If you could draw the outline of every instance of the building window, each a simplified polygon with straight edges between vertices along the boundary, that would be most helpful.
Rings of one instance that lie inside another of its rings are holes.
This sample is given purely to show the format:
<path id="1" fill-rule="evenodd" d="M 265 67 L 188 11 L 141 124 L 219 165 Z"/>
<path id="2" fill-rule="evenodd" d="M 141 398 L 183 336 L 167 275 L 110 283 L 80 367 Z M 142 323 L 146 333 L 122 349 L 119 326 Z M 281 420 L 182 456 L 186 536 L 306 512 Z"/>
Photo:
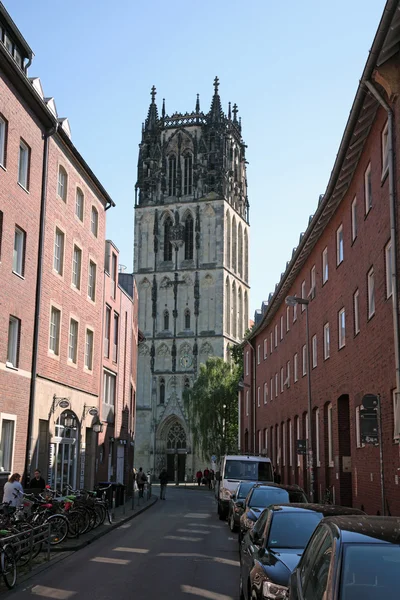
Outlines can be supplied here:
<path id="1" fill-rule="evenodd" d="M 74 245 L 73 253 L 72 274 L 72 284 L 75 288 L 79 290 L 81 286 L 81 274 L 82 252 L 78 246 Z"/>
<path id="2" fill-rule="evenodd" d="M 364 447 L 364 444 L 362 444 L 361 439 L 360 418 L 360 406 L 357 406 L 355 410 L 355 414 L 356 440 L 356 448 L 360 448 Z"/>
<path id="3" fill-rule="evenodd" d="M 290 420 L 288 421 L 289 437 L 289 466 L 292 467 L 293 463 L 293 440 L 292 421 Z"/>
<path id="4" fill-rule="evenodd" d="M 322 283 L 325 284 L 328 280 L 329 273 L 328 262 L 328 251 L 327 247 L 323 250 L 322 257 Z"/>
<path id="5" fill-rule="evenodd" d="M 22 70 L 23 67 L 23 62 L 22 57 L 19 51 L 15 48 L 14 53 L 14 57 L 15 61 Z"/>
<path id="6" fill-rule="evenodd" d="M 169 159 L 168 164 L 168 190 L 169 196 L 175 196 L 176 194 L 176 157 L 172 155 Z"/>
<path id="7" fill-rule="evenodd" d="M 85 367 L 86 369 L 91 371 L 93 368 L 93 348 L 94 334 L 92 330 L 86 328 L 85 356 Z"/>
<path id="8" fill-rule="evenodd" d="M 66 170 L 61 166 L 59 166 L 58 177 L 58 195 L 65 203 L 67 199 L 67 192 L 68 178 Z"/>
<path id="9" fill-rule="evenodd" d="M 172 259 L 172 245 L 170 239 L 171 241 L 171 229 L 173 225 L 172 221 L 170 217 L 167 217 L 164 223 L 164 261 L 171 261 Z"/>
<path id="10" fill-rule="evenodd" d="M 6 119 L 0 115 L 0 166 L 6 167 L 7 134 L 8 128 L 8 123 Z"/>
<path id="11" fill-rule="evenodd" d="M 315 265 L 311 268 L 310 275 L 310 293 L 309 295 L 311 299 L 315 298 L 316 288 L 316 269 Z"/>
<path id="12" fill-rule="evenodd" d="M 8 418 L 0 414 L 1 420 L 0 456 L 0 471 L 5 472 L 12 472 L 13 463 L 15 428 L 15 424 L 16 418 L 12 415 L 7 415 Z"/>
<path id="13" fill-rule="evenodd" d="M 249 414 L 249 391 L 246 391 L 246 416 L 250 415 Z"/>
<path id="14" fill-rule="evenodd" d="M 382 178 L 386 173 L 388 169 L 388 122 L 386 122 L 386 124 L 382 132 Z"/>
<path id="15" fill-rule="evenodd" d="M 160 379 L 159 388 L 159 403 L 160 405 L 164 405 L 165 401 L 165 379 L 163 378 Z"/>
<path id="16" fill-rule="evenodd" d="M 276 372 L 275 377 L 275 397 L 279 396 L 278 395 L 278 375 Z"/>
<path id="17" fill-rule="evenodd" d="M 353 295 L 353 301 L 354 323 L 354 335 L 358 334 L 360 330 L 359 315 L 359 290 L 357 289 Z"/>
<path id="18" fill-rule="evenodd" d="M 4 33 L 4 44 L 8 52 L 12 55 L 13 53 L 13 44 L 11 40 L 5 32 Z"/>
<path id="19" fill-rule="evenodd" d="M 329 358 L 330 356 L 330 330 L 329 323 L 325 323 L 324 328 L 324 358 L 325 360 Z"/>
<path id="20" fill-rule="evenodd" d="M 371 268 L 368 273 L 367 277 L 368 299 L 368 318 L 371 318 L 375 313 L 375 287 L 374 270 L 375 269 Z"/>
<path id="21" fill-rule="evenodd" d="M 294 355 L 294 382 L 297 382 L 298 380 L 298 355 L 296 352 Z"/>
<path id="22" fill-rule="evenodd" d="M 392 248 L 391 241 L 389 241 L 385 248 L 385 262 L 386 284 L 386 297 L 388 298 L 392 296 L 393 289 L 392 284 Z"/>
<path id="23" fill-rule="evenodd" d="M 321 466 L 320 457 L 320 440 L 319 419 L 319 409 L 318 407 L 315 411 L 315 436 L 316 458 L 316 466 L 319 467 Z"/>
<path id="24" fill-rule="evenodd" d="M 301 285 L 301 297 L 302 299 L 306 299 L 306 283 L 304 280 Z M 301 306 L 301 311 L 302 313 L 305 309 L 305 305 L 303 303 Z"/>
<path id="25" fill-rule="evenodd" d="M 272 353 L 273 349 L 273 335 L 271 331 L 270 336 L 270 353 Z"/>
<path id="26" fill-rule="evenodd" d="M 328 464 L 329 468 L 334 466 L 333 453 L 333 427 L 332 410 L 332 406 L 330 403 L 327 408 L 328 424 L 327 422 L 328 430 Z"/>
<path id="27" fill-rule="evenodd" d="M 295 417 L 296 423 L 296 439 L 299 440 L 300 438 L 300 421 L 299 417 Z M 297 467 L 300 467 L 301 463 L 301 459 L 300 455 L 297 455 Z"/>
<path id="28" fill-rule="evenodd" d="M 96 291 L 96 270 L 97 268 L 95 263 L 91 260 L 89 262 L 88 283 L 88 296 L 93 302 L 95 301 Z"/>
<path id="29" fill-rule="evenodd" d="M 164 310 L 163 318 L 164 324 L 164 329 L 165 331 L 169 330 L 169 312 L 168 310 Z"/>
<path id="30" fill-rule="evenodd" d="M 257 364 L 260 364 L 261 349 L 260 344 L 258 344 L 257 349 Z"/>
<path id="31" fill-rule="evenodd" d="M 343 233 L 343 225 L 341 224 L 337 230 L 336 235 L 336 241 L 337 261 L 337 265 L 341 264 L 342 263 L 344 258 Z"/>
<path id="32" fill-rule="evenodd" d="M 117 364 L 118 356 L 118 350 L 119 328 L 119 315 L 116 313 L 114 313 L 114 320 L 113 341 L 113 362 Z"/>
<path id="33" fill-rule="evenodd" d="M 18 181 L 21 186 L 27 190 L 29 189 L 29 174 L 30 152 L 30 148 L 22 139 L 20 140 L 19 151 L 18 178 Z"/>
<path id="34" fill-rule="evenodd" d="M 246 367 L 245 372 L 246 370 L 246 375 L 250 374 L 249 373 L 249 353 L 250 352 L 246 351 L 245 360 L 246 365 L 245 365 Z"/>
<path id="35" fill-rule="evenodd" d="M 82 221 L 83 221 L 84 215 L 84 195 L 81 189 L 77 188 L 76 193 L 76 198 L 75 213 L 78 218 Z"/>
<path id="36" fill-rule="evenodd" d="M 392 394 L 393 398 L 393 421 L 394 427 L 393 438 L 398 441 L 399 438 L 398 433 L 398 424 L 397 426 L 398 413 L 397 409 L 398 405 L 398 398 L 397 391 L 393 390 Z"/>
<path id="37" fill-rule="evenodd" d="M 54 250 L 53 267 L 56 272 L 62 276 L 63 274 L 64 249 L 64 233 L 60 229 L 56 228 L 55 235 Z"/>
<path id="38" fill-rule="evenodd" d="M 110 343 L 111 321 L 111 308 L 108 306 L 106 306 L 105 322 L 104 341 L 104 356 L 109 359 L 110 353 Z"/>
<path id="39" fill-rule="evenodd" d="M 351 225 L 352 237 L 352 241 L 353 243 L 357 236 L 357 199 L 355 196 L 354 198 L 351 205 Z"/>
<path id="40" fill-rule="evenodd" d="M 61 317 L 61 311 L 53 306 L 51 308 L 50 330 L 49 349 L 54 355 L 58 356 L 59 354 L 60 331 Z"/>
<path id="41" fill-rule="evenodd" d="M 71 362 L 75 364 L 77 363 L 77 358 L 78 336 L 78 322 L 72 318 L 70 321 L 69 338 L 68 357 Z"/>
<path id="42" fill-rule="evenodd" d="M 21 276 L 24 276 L 25 258 L 26 233 L 21 229 L 19 227 L 15 227 L 14 241 L 13 260 L 13 272 Z"/>
<path id="43" fill-rule="evenodd" d="M 281 342 L 283 340 L 284 330 L 284 318 L 282 315 L 280 318 L 280 338 Z"/>
<path id="44" fill-rule="evenodd" d="M 104 375 L 103 398 L 103 403 L 111 407 L 115 407 L 115 402 L 116 380 L 116 375 L 113 374 L 107 371 L 104 371 Z"/>
<path id="45" fill-rule="evenodd" d="M 287 370 L 286 368 L 287 373 L 285 382 L 288 389 L 290 386 L 290 369 L 291 365 L 290 361 L 287 361 L 287 366 L 286 364 Z"/>
<path id="46" fill-rule="evenodd" d="M 285 368 L 281 367 L 280 372 L 280 390 L 282 394 L 284 390 L 284 369 Z"/>
<path id="47" fill-rule="evenodd" d="M 264 448 L 266 453 L 268 454 L 268 430 L 266 427 L 264 430 L 264 444 L 265 444 Z"/>
<path id="48" fill-rule="evenodd" d="M 299 305 L 295 304 L 293 307 L 293 321 L 294 323 L 297 319 L 297 306 Z"/>
<path id="49" fill-rule="evenodd" d="M 18 368 L 19 364 L 20 332 L 21 334 L 21 321 L 16 317 L 10 315 L 9 320 L 8 340 L 7 357 L 7 364 L 15 368 Z"/>
<path id="50" fill-rule="evenodd" d="M 92 205 L 91 214 L 91 233 L 96 237 L 98 237 L 98 213 L 97 209 L 93 206 Z"/>
<path id="51" fill-rule="evenodd" d="M 303 345 L 302 348 L 302 374 L 304 377 L 307 373 L 307 350 L 306 345 Z"/>
<path id="52" fill-rule="evenodd" d="M 264 401 L 264 405 L 267 404 L 268 396 L 268 384 L 266 383 L 264 383 L 263 389 Z"/>
<path id="53" fill-rule="evenodd" d="M 275 337 L 275 348 L 277 347 L 278 343 L 278 325 L 275 325 L 275 331 L 274 329 Z"/>
<path id="54" fill-rule="evenodd" d="M 265 338 L 263 342 L 263 347 L 264 361 L 267 357 L 267 339 Z"/>
<path id="55" fill-rule="evenodd" d="M 188 215 L 185 220 L 185 260 L 189 260 L 193 259 L 194 248 L 193 239 L 193 232 L 194 234 L 193 225 L 193 219 L 191 215 Z"/>
<path id="56" fill-rule="evenodd" d="M 339 349 L 345 346 L 345 309 L 343 308 L 339 311 L 338 318 L 339 342 Z"/>
<path id="57" fill-rule="evenodd" d="M 273 379 L 271 376 L 270 381 L 270 397 L 272 401 L 273 398 Z"/>
<path id="58" fill-rule="evenodd" d="M 193 174 L 192 170 L 193 160 L 191 154 L 184 156 L 184 195 L 188 195 L 192 194 L 192 188 Z"/>
<path id="59" fill-rule="evenodd" d="M 191 317 L 190 310 L 187 308 L 186 308 L 184 313 L 185 323 L 185 328 L 186 330 L 190 330 L 191 326 Z"/>
<path id="60" fill-rule="evenodd" d="M 315 335 L 313 336 L 312 337 L 312 366 L 313 368 L 317 367 L 317 336 Z"/>
<path id="61" fill-rule="evenodd" d="M 367 215 L 372 207 L 372 183 L 371 168 L 371 164 L 369 163 L 365 172 L 364 177 L 364 184 L 365 206 L 365 214 Z"/>
<path id="62" fill-rule="evenodd" d="M 112 253 L 111 277 L 112 291 L 112 296 L 114 300 L 116 298 L 117 278 L 117 257 L 115 253 Z"/>
<path id="63" fill-rule="evenodd" d="M 260 388 L 258 385 L 257 390 L 257 406 L 260 407 Z"/>
<path id="64" fill-rule="evenodd" d="M 286 331 L 287 333 L 290 329 L 290 308 L 288 305 L 286 308 Z"/>

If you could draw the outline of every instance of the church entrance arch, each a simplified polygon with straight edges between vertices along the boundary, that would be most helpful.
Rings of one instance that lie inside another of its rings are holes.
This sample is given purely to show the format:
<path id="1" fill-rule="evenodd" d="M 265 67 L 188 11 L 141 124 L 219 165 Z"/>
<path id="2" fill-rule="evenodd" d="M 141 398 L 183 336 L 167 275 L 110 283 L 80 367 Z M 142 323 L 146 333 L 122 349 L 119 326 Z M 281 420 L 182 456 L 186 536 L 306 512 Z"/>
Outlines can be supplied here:
<path id="1" fill-rule="evenodd" d="M 167 434 L 166 445 L 168 481 L 175 481 L 177 471 L 177 473 L 179 482 L 183 482 L 185 479 L 187 449 L 187 439 L 185 431 L 183 427 L 179 422 L 175 421 L 170 427 Z"/>

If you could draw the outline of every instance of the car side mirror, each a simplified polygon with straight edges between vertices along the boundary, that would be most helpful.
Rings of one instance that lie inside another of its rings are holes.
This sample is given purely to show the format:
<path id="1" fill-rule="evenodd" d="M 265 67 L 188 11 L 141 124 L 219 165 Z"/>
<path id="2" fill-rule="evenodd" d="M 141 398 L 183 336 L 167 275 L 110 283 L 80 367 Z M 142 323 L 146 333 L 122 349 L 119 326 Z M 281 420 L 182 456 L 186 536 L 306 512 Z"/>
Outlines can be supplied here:
<path id="1" fill-rule="evenodd" d="M 239 508 L 244 508 L 244 502 L 242 500 L 238 500 L 236 503 L 236 506 Z"/>

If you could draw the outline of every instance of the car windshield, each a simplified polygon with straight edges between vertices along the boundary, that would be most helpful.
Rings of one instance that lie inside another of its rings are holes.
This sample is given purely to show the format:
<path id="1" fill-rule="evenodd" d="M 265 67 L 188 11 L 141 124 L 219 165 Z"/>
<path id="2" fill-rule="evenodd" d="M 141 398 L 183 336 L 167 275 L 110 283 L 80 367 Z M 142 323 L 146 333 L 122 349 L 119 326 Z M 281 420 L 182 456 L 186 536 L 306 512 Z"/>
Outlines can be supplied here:
<path id="1" fill-rule="evenodd" d="M 289 496 L 288 492 L 284 489 L 271 487 L 266 487 L 262 488 L 255 488 L 253 491 L 249 500 L 249 507 L 255 507 L 264 508 L 272 504 L 280 504 L 289 502 Z"/>
<path id="2" fill-rule="evenodd" d="M 342 571 L 340 600 L 355 600 L 362 598 L 368 600 L 379 600 L 398 597 L 400 586 L 400 545 L 393 545 L 377 543 L 373 544 L 351 544 L 345 545 L 344 557 Z"/>
<path id="3" fill-rule="evenodd" d="M 255 483 L 253 482 L 246 483 L 248 482 L 244 483 L 241 483 L 238 488 L 237 495 L 237 499 L 242 499 L 246 498 L 248 493 Z"/>
<path id="4" fill-rule="evenodd" d="M 278 548 L 297 548 L 304 549 L 308 542 L 318 523 L 324 516 L 320 513 L 310 511 L 304 512 L 296 512 L 295 513 L 275 512 L 274 513 L 267 543 L 267 547 L 271 549 Z"/>
<path id="5" fill-rule="evenodd" d="M 224 479 L 232 479 L 252 481 L 273 481 L 272 467 L 270 462 L 263 462 L 243 460 L 227 460 L 225 466 Z"/>

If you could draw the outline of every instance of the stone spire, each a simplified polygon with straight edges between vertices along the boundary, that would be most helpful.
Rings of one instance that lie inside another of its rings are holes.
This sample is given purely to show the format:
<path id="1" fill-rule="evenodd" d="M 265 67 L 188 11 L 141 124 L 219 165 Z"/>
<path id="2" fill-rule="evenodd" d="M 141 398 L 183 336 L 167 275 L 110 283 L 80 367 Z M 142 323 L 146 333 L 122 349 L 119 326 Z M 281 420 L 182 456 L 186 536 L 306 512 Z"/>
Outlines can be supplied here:
<path id="1" fill-rule="evenodd" d="M 196 114 L 199 114 L 200 112 L 200 105 L 199 94 L 197 94 L 196 105 L 195 110 Z"/>
<path id="2" fill-rule="evenodd" d="M 159 119 L 157 106 L 155 102 L 156 90 L 154 84 L 151 89 L 151 103 L 149 107 L 148 114 L 145 124 L 145 127 L 147 130 L 155 128 Z"/>
<path id="3" fill-rule="evenodd" d="M 210 114 L 211 122 L 220 122 L 223 118 L 223 113 L 222 109 L 221 102 L 218 90 L 219 86 L 219 80 L 217 75 L 214 80 L 214 95 L 212 100 L 210 110 Z"/>

